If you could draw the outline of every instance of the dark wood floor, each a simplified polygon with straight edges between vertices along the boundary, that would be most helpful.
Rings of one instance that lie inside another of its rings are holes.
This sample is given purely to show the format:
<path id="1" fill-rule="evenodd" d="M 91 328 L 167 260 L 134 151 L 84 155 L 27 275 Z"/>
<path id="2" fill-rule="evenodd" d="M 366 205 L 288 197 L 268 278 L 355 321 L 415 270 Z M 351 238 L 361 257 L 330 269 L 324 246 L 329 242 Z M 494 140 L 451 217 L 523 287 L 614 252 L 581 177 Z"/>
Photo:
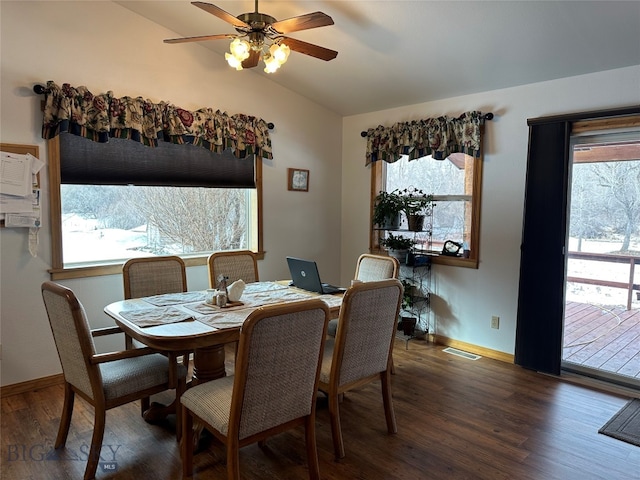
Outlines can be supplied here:
<path id="1" fill-rule="evenodd" d="M 565 312 L 563 360 L 579 365 L 633 378 L 640 379 L 640 309 L 628 310 L 623 306 L 617 307 L 602 307 L 583 303 L 567 302 Z"/>
<path id="2" fill-rule="evenodd" d="M 387 436 L 378 383 L 348 394 L 341 406 L 346 457 L 339 462 L 334 461 L 326 400 L 319 398 L 317 437 L 322 479 L 476 479 L 541 480 L 640 479 L 640 448 L 597 433 L 598 429 L 627 402 L 628 397 L 587 388 L 491 359 L 470 360 L 442 352 L 442 347 L 419 341 L 410 342 L 408 351 L 400 340 L 394 354 L 396 373 L 393 377 L 394 402 L 398 426 L 398 435 Z M 51 449 L 57 431 L 62 402 L 63 389 L 57 386 L 2 399 L 1 417 L 2 436 L 1 475 L 2 479 L 81 479 L 92 429 L 92 409 L 81 400 L 77 400 L 66 450 L 53 453 Z M 97 479 L 175 479 L 181 476 L 179 449 L 169 423 L 163 426 L 147 425 L 140 416 L 138 403 L 109 410 L 102 459 L 118 468 L 116 472 L 98 471 Z M 240 457 L 243 479 L 307 479 L 307 472 L 302 429 L 270 438 L 266 452 L 255 446 L 244 447 Z M 195 479 L 225 478 L 224 456 L 219 444 L 209 440 L 204 451 L 195 456 Z M 157 398 L 170 399 L 169 393 Z"/>

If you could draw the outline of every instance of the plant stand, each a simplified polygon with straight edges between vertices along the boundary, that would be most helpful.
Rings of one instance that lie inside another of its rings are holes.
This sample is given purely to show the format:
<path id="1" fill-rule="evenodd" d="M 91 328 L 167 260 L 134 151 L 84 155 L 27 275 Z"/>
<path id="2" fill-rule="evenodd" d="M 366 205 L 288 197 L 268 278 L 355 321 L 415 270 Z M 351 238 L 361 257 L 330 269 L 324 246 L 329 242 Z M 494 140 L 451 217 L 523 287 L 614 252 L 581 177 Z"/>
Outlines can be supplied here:
<path id="1" fill-rule="evenodd" d="M 411 339 L 428 339 L 428 335 L 431 330 L 431 307 L 430 303 L 431 285 L 431 268 L 432 248 L 433 206 L 427 210 L 429 215 L 407 215 L 407 223 L 403 225 L 397 230 L 391 230 L 374 228 L 378 233 L 380 246 L 386 247 L 389 255 L 399 259 L 400 266 L 398 278 L 403 284 L 405 291 L 396 334 L 396 338 L 405 341 L 406 349 Z M 401 253 L 389 248 L 392 241 L 399 237 L 406 240 L 409 236 L 402 237 L 404 232 L 410 232 L 413 247 L 409 250 Z M 408 322 L 405 329 L 406 318 L 412 318 Z"/>
<path id="2" fill-rule="evenodd" d="M 397 338 L 404 340 L 407 349 L 410 340 L 426 339 L 431 329 L 431 270 L 431 257 L 423 253 L 409 253 L 407 264 L 400 265 L 399 278 L 405 287 L 405 294 L 403 300 L 403 307 L 400 314 L 399 327 L 396 333 Z"/>

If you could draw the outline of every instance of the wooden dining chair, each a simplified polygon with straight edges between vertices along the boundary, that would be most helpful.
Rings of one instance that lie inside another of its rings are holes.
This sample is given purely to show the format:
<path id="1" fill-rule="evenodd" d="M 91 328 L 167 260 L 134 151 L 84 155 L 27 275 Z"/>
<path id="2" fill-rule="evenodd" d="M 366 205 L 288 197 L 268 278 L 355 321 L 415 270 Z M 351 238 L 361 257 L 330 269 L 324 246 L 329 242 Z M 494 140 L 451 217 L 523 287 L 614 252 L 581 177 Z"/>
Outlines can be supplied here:
<path id="1" fill-rule="evenodd" d="M 176 389 L 176 398 L 180 397 L 185 388 L 186 367 L 177 364 L 174 358 L 168 358 L 155 352 L 149 348 L 145 348 L 97 354 L 93 340 L 93 336 L 102 336 L 123 332 L 117 327 L 90 330 L 84 308 L 72 290 L 52 282 L 44 282 L 40 288 L 63 371 L 65 391 L 63 409 L 58 432 L 54 448 L 64 447 L 69 432 L 76 393 L 94 407 L 94 422 L 93 433 L 84 476 L 85 480 L 94 479 L 99 459 L 105 428 L 106 410 L 170 389 Z M 177 414 L 176 435 L 181 436 L 181 415 Z"/>
<path id="2" fill-rule="evenodd" d="M 217 278 L 221 274 L 228 277 L 228 285 L 238 280 L 241 279 L 246 283 L 251 283 L 259 281 L 259 276 L 257 263 L 257 259 L 255 253 L 249 250 L 231 250 L 212 253 L 208 258 L 208 262 L 209 284 L 210 288 L 217 288 L 218 282 Z"/>
<path id="3" fill-rule="evenodd" d="M 137 298 L 170 293 L 187 292 L 186 268 L 184 261 L 179 256 L 158 256 L 154 257 L 133 258 L 126 261 L 123 267 L 124 299 Z"/>
<path id="4" fill-rule="evenodd" d="M 362 254 L 358 259 L 354 278 L 363 282 L 376 281 L 392 278 L 398 278 L 400 265 L 397 259 L 393 257 L 385 255 L 366 254 Z"/>
<path id="5" fill-rule="evenodd" d="M 398 260 L 392 256 L 369 254 L 362 254 L 358 259 L 354 278 L 363 282 L 376 281 L 393 278 L 398 278 L 400 266 Z M 329 322 L 328 331 L 328 336 L 335 337 L 338 323 L 338 319 L 334 319 Z"/>
<path id="6" fill-rule="evenodd" d="M 380 380 L 388 434 L 398 433 L 393 406 L 390 379 L 392 364 L 392 351 L 403 292 L 403 287 L 399 279 L 388 279 L 375 282 L 365 282 L 354 285 L 345 293 L 340 311 L 336 338 L 327 338 L 320 375 L 319 390 L 327 394 L 335 456 L 343 459 L 345 453 L 340 421 L 339 404 L 339 396 L 348 391 L 362 386 L 373 381 Z"/>
<path id="7" fill-rule="evenodd" d="M 187 292 L 186 265 L 180 256 L 155 256 L 153 257 L 142 257 L 129 259 L 124 264 L 122 269 L 124 290 L 124 299 L 140 298 L 157 295 L 183 292 Z M 125 348 L 128 349 L 145 347 L 145 345 L 125 334 Z M 182 357 L 182 362 L 187 368 L 189 364 L 189 357 L 192 352 L 178 352 Z M 147 398 L 142 400 L 141 405 L 142 413 L 148 410 L 151 401 Z"/>
<path id="8" fill-rule="evenodd" d="M 257 442 L 263 447 L 266 438 L 304 424 L 309 477 L 314 480 L 320 478 L 315 433 L 316 394 L 318 386 L 318 377 L 329 313 L 327 305 L 318 298 L 304 301 L 278 304 L 259 308 L 250 315 L 241 327 L 238 352 L 234 375 L 220 378 L 192 387 L 181 397 L 183 420 L 182 462 L 184 478 L 193 474 L 193 442 L 188 439 L 195 420 L 203 426 L 226 446 L 227 479 L 240 479 L 239 448 Z"/>

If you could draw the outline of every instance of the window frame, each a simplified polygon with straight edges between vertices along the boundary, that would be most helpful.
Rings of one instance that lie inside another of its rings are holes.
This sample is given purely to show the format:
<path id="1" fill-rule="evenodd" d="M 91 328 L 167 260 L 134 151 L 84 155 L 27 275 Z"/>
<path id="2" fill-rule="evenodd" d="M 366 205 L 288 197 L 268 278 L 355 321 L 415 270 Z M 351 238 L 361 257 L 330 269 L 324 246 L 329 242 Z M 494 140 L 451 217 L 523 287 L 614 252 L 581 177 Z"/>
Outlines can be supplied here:
<path id="1" fill-rule="evenodd" d="M 124 262 L 103 262 L 92 266 L 72 267 L 64 267 L 63 259 L 61 198 L 60 187 L 61 183 L 60 166 L 60 146 L 59 137 L 57 136 L 47 141 L 49 186 L 49 216 L 51 235 L 51 267 L 48 271 L 52 280 L 80 278 L 107 275 L 121 274 Z M 257 232 L 257 250 L 256 254 L 258 259 L 264 259 L 263 239 L 262 162 L 259 156 L 255 154 L 255 172 L 256 190 L 255 201 L 257 205 L 252 204 L 251 208 L 256 210 Z M 207 265 L 208 254 L 181 255 L 187 267 Z"/>
<path id="2" fill-rule="evenodd" d="M 479 265 L 479 252 L 480 244 L 479 237 L 480 231 L 482 183 L 484 156 L 483 151 L 484 125 L 481 125 L 481 132 L 480 155 L 474 158 L 472 186 L 473 190 L 471 197 L 472 207 L 470 235 L 470 254 L 469 258 L 440 255 L 433 255 L 432 260 L 434 264 L 454 266 L 477 269 Z M 372 222 L 375 198 L 380 191 L 386 190 L 386 161 L 375 161 L 371 166 L 370 213 L 370 231 L 369 252 L 379 254 L 384 254 L 384 250 L 379 243 L 379 233 Z M 445 201 L 444 197 L 462 197 L 459 195 L 439 195 L 434 197 L 434 201 Z"/>

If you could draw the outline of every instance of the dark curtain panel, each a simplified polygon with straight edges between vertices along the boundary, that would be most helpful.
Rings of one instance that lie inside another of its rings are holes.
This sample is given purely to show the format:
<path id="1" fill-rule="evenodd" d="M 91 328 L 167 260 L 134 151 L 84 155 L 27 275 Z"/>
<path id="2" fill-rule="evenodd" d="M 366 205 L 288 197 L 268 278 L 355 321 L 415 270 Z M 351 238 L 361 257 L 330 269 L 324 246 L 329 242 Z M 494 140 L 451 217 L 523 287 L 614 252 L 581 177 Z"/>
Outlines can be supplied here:
<path id="1" fill-rule="evenodd" d="M 521 254 L 520 277 L 515 352 L 515 363 L 524 367 L 551 374 L 560 374 L 564 300 L 566 217 L 570 124 L 564 120 L 550 123 L 531 125 L 530 130 Z"/>

